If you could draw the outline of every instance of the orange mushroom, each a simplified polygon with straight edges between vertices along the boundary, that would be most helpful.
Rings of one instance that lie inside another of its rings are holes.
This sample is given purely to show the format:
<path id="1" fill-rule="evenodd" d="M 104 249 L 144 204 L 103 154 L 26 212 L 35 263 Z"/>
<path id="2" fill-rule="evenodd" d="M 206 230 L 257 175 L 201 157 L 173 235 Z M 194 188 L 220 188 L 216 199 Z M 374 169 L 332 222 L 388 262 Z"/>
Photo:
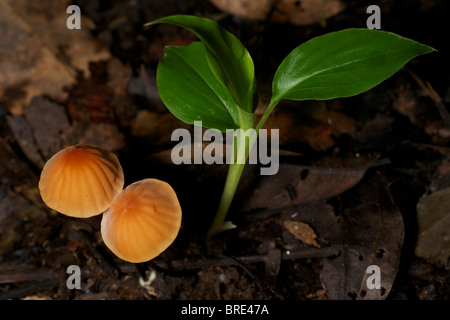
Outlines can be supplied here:
<path id="1" fill-rule="evenodd" d="M 168 183 L 155 179 L 144 179 L 130 185 L 119 194 L 109 208 L 103 215 L 101 223 L 101 232 L 104 242 L 109 249 L 120 258 L 129 262 L 136 263 L 149 261 L 165 250 L 175 240 L 181 225 L 181 208 L 176 193 Z"/>
<path id="2" fill-rule="evenodd" d="M 41 173 L 39 184 L 39 189 L 43 200 L 47 206 L 61 213 L 72 217 L 85 218 L 100 214 L 106 210 L 123 188 L 124 184 L 124 176 L 122 168 L 117 157 L 112 153 L 99 147 L 91 145 L 76 145 L 64 149 L 55 154 L 45 165 Z"/>

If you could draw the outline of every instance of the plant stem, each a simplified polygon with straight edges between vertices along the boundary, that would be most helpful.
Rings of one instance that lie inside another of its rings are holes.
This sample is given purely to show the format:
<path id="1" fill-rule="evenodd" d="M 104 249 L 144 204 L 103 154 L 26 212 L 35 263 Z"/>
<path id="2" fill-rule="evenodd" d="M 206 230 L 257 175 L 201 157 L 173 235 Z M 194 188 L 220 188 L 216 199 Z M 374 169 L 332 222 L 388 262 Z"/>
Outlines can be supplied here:
<path id="1" fill-rule="evenodd" d="M 251 136 L 248 145 L 245 140 L 246 136 L 243 134 L 240 135 L 240 140 L 237 144 L 237 152 L 234 156 L 234 162 L 230 165 L 222 195 L 217 213 L 207 235 L 207 239 L 209 239 L 220 232 L 237 227 L 230 222 L 226 223 L 225 219 L 232 202 L 246 162 L 250 153 L 250 149 L 253 145 L 259 133 L 259 131 L 262 127 L 270 114 L 274 108 L 278 103 L 278 101 L 271 101 L 259 122 L 255 130 L 256 134 Z M 233 151 L 235 148 L 235 141 L 233 138 Z M 244 158 L 242 158 L 242 152 L 246 152 Z M 240 159 L 242 161 L 236 161 L 236 159 Z"/>
<path id="2" fill-rule="evenodd" d="M 257 135 L 259 134 L 259 130 L 262 128 L 266 121 L 269 116 L 278 103 L 280 101 L 278 100 L 271 100 L 266 110 L 260 120 L 256 128 Z"/>
<path id="3" fill-rule="evenodd" d="M 246 163 L 242 164 L 235 163 L 230 165 L 225 184 L 224 188 L 220 202 L 219 207 L 214 220 L 208 232 L 207 237 L 209 239 L 213 236 L 223 231 L 236 227 L 230 223 L 226 224 L 224 221 L 230 207 L 236 191 L 242 172 Z"/>

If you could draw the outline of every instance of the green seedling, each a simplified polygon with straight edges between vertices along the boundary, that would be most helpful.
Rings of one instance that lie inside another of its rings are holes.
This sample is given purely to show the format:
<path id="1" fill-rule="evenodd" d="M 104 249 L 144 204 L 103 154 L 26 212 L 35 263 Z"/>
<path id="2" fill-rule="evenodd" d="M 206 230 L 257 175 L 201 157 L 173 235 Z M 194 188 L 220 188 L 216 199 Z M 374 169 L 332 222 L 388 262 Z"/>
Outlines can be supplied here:
<path id="1" fill-rule="evenodd" d="M 191 124 L 200 120 L 205 128 L 213 128 L 225 133 L 227 129 L 255 129 L 257 135 L 272 111 L 281 100 L 324 100 L 354 96 L 369 90 L 394 74 L 413 58 L 434 51 L 431 47 L 389 32 L 366 29 L 346 29 L 316 37 L 296 47 L 282 62 L 275 73 L 272 86 L 272 96 L 265 112 L 257 124 L 254 112 L 258 103 L 258 99 L 253 60 L 244 45 L 233 35 L 220 26 L 217 22 L 209 19 L 183 15 L 174 15 L 155 20 L 144 25 L 149 26 L 160 23 L 167 23 L 182 27 L 194 33 L 201 40 L 184 47 L 166 47 L 164 57 L 157 66 L 157 85 L 162 100 L 171 113 L 184 122 Z M 237 161 L 230 165 L 222 196 L 216 216 L 208 232 L 208 238 L 220 232 L 235 227 L 231 222 L 224 221 L 235 194 L 245 163 Z M 255 138 L 251 136 L 250 141 L 234 141 L 235 155 L 242 155 L 247 159 Z"/>

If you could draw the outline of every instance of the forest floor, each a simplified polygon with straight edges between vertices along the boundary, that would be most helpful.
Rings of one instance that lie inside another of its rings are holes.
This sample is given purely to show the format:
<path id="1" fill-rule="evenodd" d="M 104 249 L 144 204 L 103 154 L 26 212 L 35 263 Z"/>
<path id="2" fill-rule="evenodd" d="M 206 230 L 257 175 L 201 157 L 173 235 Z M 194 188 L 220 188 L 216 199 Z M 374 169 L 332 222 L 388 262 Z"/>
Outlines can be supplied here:
<path id="1" fill-rule="evenodd" d="M 292 7 L 273 9 L 262 21 L 245 18 L 253 11 L 240 9 L 237 16 L 204 0 L 122 1 L 79 0 L 72 3 L 81 7 L 82 30 L 68 30 L 65 26 L 69 1 L 36 2 L 0 0 L 0 23 L 6 35 L 0 42 L 0 253 L 0 299 L 96 300 L 189 299 L 244 299 L 311 300 L 331 299 L 446 300 L 450 298 L 450 119 L 447 108 L 450 103 L 450 81 L 449 43 L 440 30 L 450 29 L 450 4 L 444 0 L 424 1 L 330 1 L 333 7 L 316 7 L 309 1 L 284 1 Z M 197 40 L 192 33 L 166 24 L 143 29 L 143 23 L 171 14 L 190 14 L 214 19 L 240 39 L 253 57 L 261 100 L 258 110 L 265 110 L 275 68 L 293 48 L 315 36 L 350 27 L 365 28 L 369 4 L 378 4 L 382 10 L 381 28 L 437 48 L 437 52 L 416 58 L 393 76 L 368 92 L 351 98 L 317 102 L 282 102 L 270 117 L 265 128 L 280 129 L 280 167 L 277 176 L 259 176 L 257 164 L 247 166 L 228 217 L 238 228 L 219 234 L 207 248 L 204 237 L 217 209 L 227 170 L 227 165 L 174 165 L 170 158 L 172 131 L 179 128 L 193 129 L 170 114 L 159 99 L 155 76 L 166 45 L 185 45 Z M 100 233 L 100 216 L 82 220 L 66 217 L 46 207 L 40 197 L 37 185 L 44 162 L 62 148 L 77 143 L 95 144 L 117 153 L 125 173 L 126 185 L 143 178 L 158 178 L 171 184 L 178 195 L 183 211 L 182 227 L 176 240 L 167 250 L 147 265 L 157 275 L 150 285 L 141 286 L 137 267 L 114 256 L 103 243 Z M 382 289 L 367 290 L 366 283 L 370 265 L 380 266 Z M 81 290 L 69 290 L 66 284 L 70 264 L 81 268 Z"/>

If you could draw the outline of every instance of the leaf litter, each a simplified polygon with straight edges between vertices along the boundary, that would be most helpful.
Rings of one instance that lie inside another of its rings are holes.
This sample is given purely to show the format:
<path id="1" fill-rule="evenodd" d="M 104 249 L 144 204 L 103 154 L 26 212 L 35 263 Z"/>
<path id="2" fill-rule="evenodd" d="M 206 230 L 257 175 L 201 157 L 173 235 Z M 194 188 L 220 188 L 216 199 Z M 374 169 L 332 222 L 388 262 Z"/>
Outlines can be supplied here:
<path id="1" fill-rule="evenodd" d="M 154 64 L 161 58 L 163 44 L 170 42 L 184 44 L 192 42 L 192 36 L 169 28 L 141 31 L 143 14 L 151 21 L 156 13 L 183 12 L 190 5 L 171 1 L 155 1 L 147 7 L 139 3 L 129 4 L 126 11 L 118 2 L 103 11 L 87 5 L 83 19 L 88 26 L 77 39 L 60 33 L 54 26 L 64 20 L 66 15 L 39 14 L 45 7 L 48 13 L 67 6 L 66 1 L 59 4 L 2 1 L 0 15 L 7 31 L 0 47 L 9 49 L 0 61 L 0 194 L 2 208 L 0 218 L 0 294 L 1 298 L 56 299 L 365 299 L 438 299 L 448 297 L 448 254 L 446 201 L 450 181 L 448 167 L 448 130 L 428 95 L 405 72 L 360 97 L 301 105 L 306 110 L 300 114 L 298 102 L 290 102 L 280 107 L 266 125 L 280 129 L 280 145 L 283 149 L 279 175 L 268 177 L 255 176 L 253 166 L 248 166 L 231 213 L 238 229 L 224 234 L 216 240 L 212 256 L 205 251 L 202 232 L 210 223 L 203 218 L 215 210 L 226 171 L 223 166 L 171 165 L 169 132 L 180 123 L 169 117 L 155 93 Z M 130 177 L 151 176 L 169 180 L 180 195 L 185 214 L 179 238 L 170 249 L 154 261 L 157 276 L 153 284 L 155 296 L 140 287 L 135 267 L 111 257 L 95 230 L 99 220 L 94 218 L 75 228 L 65 219 L 47 209 L 40 199 L 36 186 L 40 168 L 53 151 L 69 143 L 92 142 L 117 151 Z M 255 48 L 263 44 L 257 39 L 247 37 L 261 29 L 260 23 L 230 19 L 221 20 Z M 66 289 L 64 268 L 70 263 L 79 264 L 84 272 L 82 290 L 75 293 Z M 381 289 L 369 290 L 365 287 L 368 278 L 367 267 L 373 264 L 381 267 Z M 287 51 L 272 35 L 286 26 L 268 23 L 264 47 Z M 285 42 L 293 44 L 317 31 L 314 26 L 286 33 Z M 330 10 L 328 19 L 318 18 L 312 9 L 303 13 L 314 19 L 313 24 L 335 24 L 338 11 Z M 224 17 L 216 7 L 203 4 L 200 8 L 208 16 Z M 279 11 L 295 23 L 299 11 Z M 439 82 L 427 73 L 416 72 L 433 82 Z M 271 52 L 267 65 L 277 57 L 278 52 Z M 362 9 L 349 4 L 348 12 Z M 29 28 L 33 24 L 39 25 L 39 31 Z M 285 6 L 295 6 L 295 2 L 286 2 Z M 80 54 L 75 45 L 85 48 Z M 345 11 L 337 17 L 345 19 Z M 238 28 L 245 26 L 247 33 Z"/>

